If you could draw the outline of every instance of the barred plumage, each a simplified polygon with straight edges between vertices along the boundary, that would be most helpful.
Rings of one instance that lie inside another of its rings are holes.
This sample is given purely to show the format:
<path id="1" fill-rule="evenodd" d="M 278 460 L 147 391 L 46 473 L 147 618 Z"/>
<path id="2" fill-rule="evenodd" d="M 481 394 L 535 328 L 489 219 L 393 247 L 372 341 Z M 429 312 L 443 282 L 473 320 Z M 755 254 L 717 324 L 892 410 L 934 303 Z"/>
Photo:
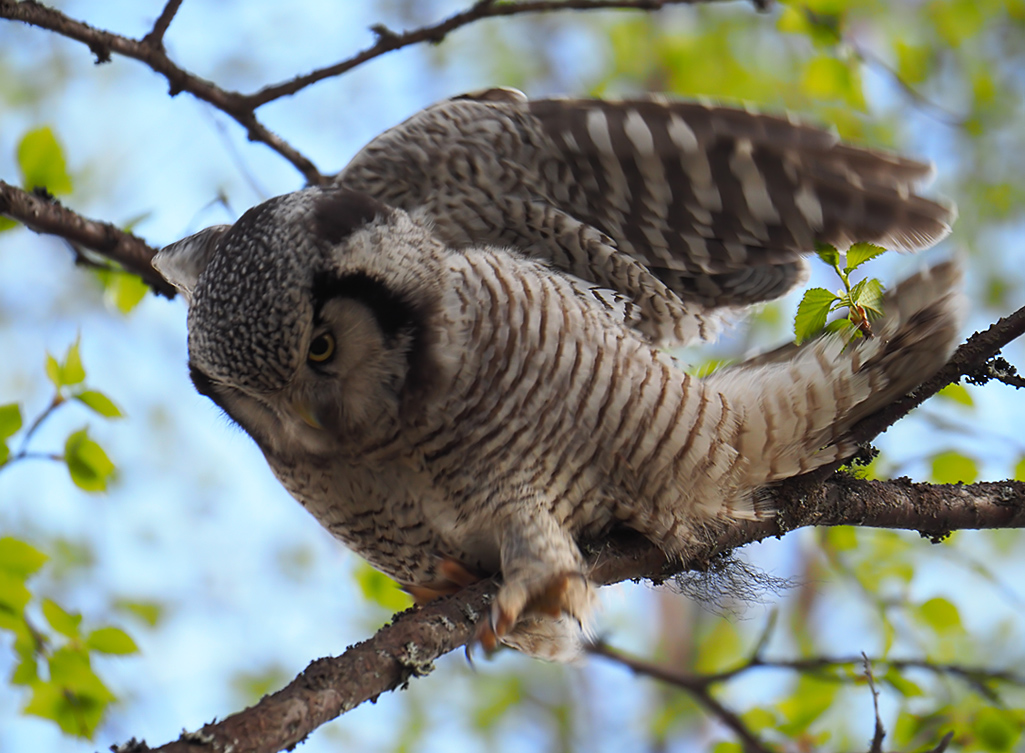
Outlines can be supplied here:
<path id="1" fill-rule="evenodd" d="M 571 655 L 594 598 L 579 544 L 599 541 L 617 526 L 637 530 L 669 554 L 684 554 L 723 518 L 772 514 L 757 499 L 757 489 L 851 454 L 850 426 L 937 370 L 952 347 L 962 310 L 956 266 L 944 263 L 905 282 L 888 295 L 875 337 L 848 345 L 828 336 L 699 379 L 689 376 L 652 342 L 707 336 L 722 305 L 736 307 L 782 293 L 804 274 L 800 254 L 816 241 L 873 240 L 912 248 L 944 235 L 951 211 L 912 194 L 911 185 L 928 171 L 918 163 L 848 148 L 819 130 L 766 116 L 680 103 L 527 102 L 503 89 L 438 105 L 374 141 L 332 185 L 275 198 L 247 212 L 234 226 L 212 229 L 164 249 L 155 263 L 188 299 L 192 381 L 256 439 L 279 479 L 327 529 L 423 599 L 500 571 L 504 582 L 482 635 L 552 659 Z M 868 210 L 889 201 L 886 217 Z"/>
<path id="2" fill-rule="evenodd" d="M 458 247 L 489 243 L 511 247 L 585 280 L 620 291 L 641 306 L 637 328 L 653 340 L 678 343 L 713 337 L 724 311 L 779 297 L 806 279 L 805 255 L 820 241 L 843 249 L 860 240 L 906 251 L 931 246 L 950 232 L 954 208 L 917 196 L 915 187 L 931 178 L 932 167 L 900 156 L 846 146 L 832 133 L 788 119 L 736 109 L 654 98 L 619 102 L 588 100 L 529 100 L 514 90 L 497 89 L 442 102 L 419 113 L 369 143 L 336 178 L 336 182 L 427 218 L 442 241 Z"/>

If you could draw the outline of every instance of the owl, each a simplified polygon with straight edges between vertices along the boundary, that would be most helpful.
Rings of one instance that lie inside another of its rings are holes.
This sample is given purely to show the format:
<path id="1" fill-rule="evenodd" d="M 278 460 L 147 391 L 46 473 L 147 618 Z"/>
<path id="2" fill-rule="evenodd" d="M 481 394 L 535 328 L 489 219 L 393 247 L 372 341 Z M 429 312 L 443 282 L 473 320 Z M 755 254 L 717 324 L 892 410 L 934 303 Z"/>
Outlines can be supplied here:
<path id="1" fill-rule="evenodd" d="M 944 263 L 904 281 L 888 294 L 872 335 L 849 343 L 830 335 L 698 378 L 687 374 L 665 347 L 713 337 L 721 322 L 754 303 L 778 297 L 806 279 L 805 254 L 822 241 L 842 247 L 864 240 L 908 250 L 930 245 L 948 233 L 954 210 L 914 193 L 929 167 L 904 158 L 844 145 L 828 132 L 786 119 L 730 108 L 654 99 L 632 101 L 530 100 L 510 90 L 491 90 L 438 103 L 372 141 L 330 184 L 276 197 L 247 211 L 234 225 L 210 228 L 162 249 L 153 263 L 188 302 L 189 367 L 193 383 L 256 441 L 280 482 L 327 530 L 424 601 L 498 573 L 501 586 L 477 637 L 486 648 L 503 643 L 551 660 L 574 657 L 596 600 L 583 549 L 624 528 L 641 534 L 670 556 L 684 556 L 726 520 L 773 515 L 759 489 L 854 454 L 850 427 L 936 372 L 953 348 L 963 310 L 957 265 Z"/>

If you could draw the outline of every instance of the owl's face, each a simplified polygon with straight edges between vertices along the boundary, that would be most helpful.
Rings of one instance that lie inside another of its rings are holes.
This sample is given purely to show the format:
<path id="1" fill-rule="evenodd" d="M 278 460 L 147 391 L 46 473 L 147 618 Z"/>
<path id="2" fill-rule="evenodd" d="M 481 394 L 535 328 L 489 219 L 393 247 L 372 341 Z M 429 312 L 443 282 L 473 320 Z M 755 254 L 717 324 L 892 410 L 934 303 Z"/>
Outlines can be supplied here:
<path id="1" fill-rule="evenodd" d="M 313 455 L 327 457 L 385 439 L 396 432 L 403 396 L 408 392 L 412 362 L 423 362 L 431 303 L 430 265 L 421 248 L 430 235 L 406 216 L 362 195 L 339 189 L 312 189 L 273 199 L 247 212 L 234 226 L 213 228 L 165 248 L 153 264 L 182 291 L 189 302 L 190 374 L 198 391 L 209 397 L 256 440 L 266 454 L 282 458 Z"/>

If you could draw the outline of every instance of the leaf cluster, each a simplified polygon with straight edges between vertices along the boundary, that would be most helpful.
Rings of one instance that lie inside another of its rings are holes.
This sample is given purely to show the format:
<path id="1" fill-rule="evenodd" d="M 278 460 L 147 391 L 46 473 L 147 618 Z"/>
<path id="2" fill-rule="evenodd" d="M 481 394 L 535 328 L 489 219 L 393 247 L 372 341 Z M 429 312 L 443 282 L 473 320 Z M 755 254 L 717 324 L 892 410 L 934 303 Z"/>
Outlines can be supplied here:
<path id="1" fill-rule="evenodd" d="M 831 267 L 838 274 L 844 289 L 834 292 L 821 288 L 811 288 L 806 291 L 798 307 L 794 323 L 795 337 L 798 345 L 824 331 L 839 332 L 851 339 L 871 334 L 871 321 L 882 317 L 882 299 L 884 288 L 880 279 L 866 278 L 852 284 L 849 275 L 866 262 L 886 252 L 884 248 L 868 243 L 856 243 L 843 255 L 833 246 L 821 243 L 817 251 L 818 258 Z M 829 314 L 840 309 L 847 309 L 847 315 L 826 325 Z"/>
<path id="2" fill-rule="evenodd" d="M 28 582 L 45 564 L 47 556 L 27 543 L 11 537 L 2 537 L 0 541 L 0 631 L 12 634 L 16 662 L 9 681 L 28 690 L 29 696 L 23 708 L 24 713 L 52 720 L 67 734 L 83 737 L 91 737 L 109 705 L 117 698 L 93 670 L 93 658 L 98 655 L 126 655 L 139 651 L 135 643 L 121 628 L 106 626 L 84 629 L 82 615 L 67 610 L 51 599 L 34 597 Z M 36 622 L 35 615 L 42 613 L 43 623 Z"/>

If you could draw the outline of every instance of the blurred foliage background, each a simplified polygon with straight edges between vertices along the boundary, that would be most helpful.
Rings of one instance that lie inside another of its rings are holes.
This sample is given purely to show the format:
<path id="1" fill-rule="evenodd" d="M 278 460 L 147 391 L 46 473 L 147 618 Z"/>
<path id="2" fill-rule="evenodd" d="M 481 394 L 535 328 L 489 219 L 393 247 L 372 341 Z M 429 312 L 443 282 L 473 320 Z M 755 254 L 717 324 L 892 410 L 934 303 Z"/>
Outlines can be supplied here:
<path id="1" fill-rule="evenodd" d="M 74 250 L 0 219 L 0 673 L 0 751 L 87 751 L 136 737 L 158 744 L 279 688 L 313 659 L 367 636 L 407 601 L 395 586 L 339 547 L 278 487 L 255 450 L 187 383 L 183 305 L 146 296 L 133 277 L 74 266 Z M 748 103 L 834 125 L 846 139 L 930 158 L 938 167 L 937 192 L 958 202 L 961 218 L 939 254 L 959 254 L 970 268 L 971 332 L 1023 304 L 1025 184 L 1025 3 L 1021 0 L 807 0 L 778 3 L 765 13 L 739 1 L 643 12 L 564 12 L 479 22 L 434 45 L 402 50 L 259 110 L 265 123 L 331 173 L 371 137 L 437 99 L 478 88 L 513 85 L 535 96 L 560 94 L 617 97 L 652 92 Z M 744 550 L 746 562 L 793 584 L 754 603 L 720 599 L 698 604 L 670 591 L 625 585 L 604 590 L 600 631 L 609 644 L 679 670 L 727 672 L 758 656 L 760 663 L 823 662 L 746 668 L 714 691 L 753 731 L 788 750 L 867 750 L 874 710 L 860 655 L 913 663 L 873 665 L 888 749 L 922 750 L 953 730 L 952 750 L 1018 750 L 1025 721 L 1025 595 L 1019 532 L 957 533 L 936 545 L 909 533 L 846 529 L 803 531 Z M 165 82 L 139 63 L 119 58 L 98 67 L 85 46 L 44 31 L 0 20 L 0 179 L 29 186 L 42 184 L 74 210 L 130 228 L 158 247 L 214 222 L 231 222 L 250 205 L 301 186 L 301 175 L 222 115 L 184 94 L 169 98 Z M 347 715 L 314 734 L 304 750 L 736 750 L 733 735 L 679 689 L 645 680 L 600 657 L 571 668 L 541 664 L 507 652 L 471 668 L 461 656 L 446 656 L 432 676 Z M 469 5 L 451 0 L 382 0 L 360 4 L 185 1 L 166 38 L 177 63 L 227 88 L 246 91 L 340 59 L 372 43 L 371 24 L 400 29 L 427 25 Z M 940 482 L 1025 477 L 1024 402 L 1011 387 L 953 387 L 882 437 L 870 474 Z M 683 354 L 697 366 L 791 338 L 795 299 L 763 307 L 719 345 Z M 162 3 L 63 1 L 56 7 L 95 26 L 137 38 L 149 31 Z M 887 253 L 869 271 L 889 283 L 923 262 Z M 941 671 L 949 664 L 991 671 L 965 675 Z M 812 282 L 837 287 L 824 266 Z M 1004 355 L 1025 366 L 1020 343 Z"/>

